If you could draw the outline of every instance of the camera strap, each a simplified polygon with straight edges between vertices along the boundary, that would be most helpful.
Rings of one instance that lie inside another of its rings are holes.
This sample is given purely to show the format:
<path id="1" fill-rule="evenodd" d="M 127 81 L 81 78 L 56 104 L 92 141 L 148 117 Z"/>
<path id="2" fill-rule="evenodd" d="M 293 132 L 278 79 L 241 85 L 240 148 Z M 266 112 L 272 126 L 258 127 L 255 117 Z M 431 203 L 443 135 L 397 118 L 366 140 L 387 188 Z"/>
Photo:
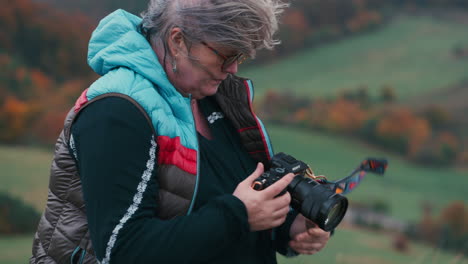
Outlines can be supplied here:
<path id="1" fill-rule="evenodd" d="M 369 158 L 365 160 L 345 178 L 335 181 L 329 181 L 323 176 L 316 180 L 323 184 L 329 187 L 337 193 L 342 194 L 347 194 L 354 190 L 358 186 L 368 172 L 379 175 L 383 175 L 388 165 L 388 161 L 385 159 L 381 159 Z"/>

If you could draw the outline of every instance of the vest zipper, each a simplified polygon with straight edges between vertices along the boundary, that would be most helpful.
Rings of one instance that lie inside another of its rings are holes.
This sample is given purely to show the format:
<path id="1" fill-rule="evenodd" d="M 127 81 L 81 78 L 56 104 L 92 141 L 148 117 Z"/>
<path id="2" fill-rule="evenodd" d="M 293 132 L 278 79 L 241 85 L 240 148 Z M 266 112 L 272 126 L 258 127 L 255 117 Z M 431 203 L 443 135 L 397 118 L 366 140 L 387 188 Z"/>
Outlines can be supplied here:
<path id="1" fill-rule="evenodd" d="M 83 249 L 80 260 L 79 264 L 82 264 L 84 261 L 86 253 L 86 250 Z"/>
<path id="2" fill-rule="evenodd" d="M 85 261 L 84 260 L 86 254 L 86 250 L 83 249 L 79 246 L 77 246 L 73 252 L 70 258 L 70 263 L 73 264 L 81 264 Z M 78 255 L 76 254 L 78 254 L 81 255 L 77 258 Z"/>
<path id="3" fill-rule="evenodd" d="M 70 258 L 70 263 L 73 264 L 74 264 L 74 260 L 75 254 L 81 249 L 78 245 L 78 247 L 76 247 L 72 254 Z"/>

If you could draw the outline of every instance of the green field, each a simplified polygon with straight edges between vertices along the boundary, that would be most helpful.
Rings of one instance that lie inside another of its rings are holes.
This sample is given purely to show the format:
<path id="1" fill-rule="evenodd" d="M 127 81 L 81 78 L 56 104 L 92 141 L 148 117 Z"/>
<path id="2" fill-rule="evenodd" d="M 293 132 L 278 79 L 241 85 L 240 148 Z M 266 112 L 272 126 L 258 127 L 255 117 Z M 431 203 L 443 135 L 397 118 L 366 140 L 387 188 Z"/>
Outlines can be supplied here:
<path id="1" fill-rule="evenodd" d="M 48 151 L 36 149 L 31 149 L 19 147 L 12 147 L 2 146 L 0 149 L 0 175 L 1 182 L 0 187 L 0 191 L 6 191 L 15 196 L 20 197 L 28 203 L 31 204 L 40 211 L 42 211 L 46 201 L 47 197 L 48 176 L 52 158 L 52 148 Z"/>
<path id="2" fill-rule="evenodd" d="M 29 258 L 31 254 L 32 243 L 34 235 L 33 234 L 29 235 L 26 235 L 10 237 L 0 237 L 0 263 L 5 264 L 21 264 L 28 263 Z"/>
<path id="3" fill-rule="evenodd" d="M 393 238 L 392 234 L 374 233 L 362 230 L 354 230 L 344 229 L 338 231 L 329 241 L 328 246 L 314 256 L 299 256 L 296 258 L 289 259 L 279 256 L 279 264 L 341 264 L 395 264 L 399 263 L 404 264 L 468 264 L 468 259 L 451 254 L 441 252 L 419 244 L 410 243 L 409 249 L 407 253 L 401 253 L 391 249 Z"/>
<path id="4" fill-rule="evenodd" d="M 354 88 L 363 85 L 368 86 L 371 95 L 376 95 L 378 90 L 385 84 L 394 87 L 398 97 L 402 99 L 414 96 L 451 85 L 468 78 L 468 59 L 455 59 L 452 54 L 452 50 L 456 44 L 468 45 L 468 36 L 465 25 L 445 20 L 436 20 L 429 17 L 399 16 L 378 31 L 357 36 L 350 39 L 305 51 L 284 59 L 276 63 L 259 67 L 255 66 L 241 70 L 241 75 L 252 78 L 255 86 L 257 95 L 261 95 L 268 89 L 291 91 L 298 94 L 318 96 L 335 95 L 339 90 Z"/>
<path id="5" fill-rule="evenodd" d="M 393 238 L 392 235 L 380 233 L 373 233 L 363 230 L 342 229 L 336 232 L 324 249 L 318 253 L 312 256 L 301 256 L 294 258 L 286 258 L 279 255 L 278 259 L 280 264 L 317 264 L 321 263 L 334 264 L 468 264 L 468 259 L 453 254 L 445 253 L 419 244 L 411 243 L 410 244 L 408 253 L 400 253 L 393 250 L 391 246 Z M 33 235 L 4 238 L 0 237 L 0 263 L 5 264 L 19 264 L 26 263 L 30 256 Z"/>

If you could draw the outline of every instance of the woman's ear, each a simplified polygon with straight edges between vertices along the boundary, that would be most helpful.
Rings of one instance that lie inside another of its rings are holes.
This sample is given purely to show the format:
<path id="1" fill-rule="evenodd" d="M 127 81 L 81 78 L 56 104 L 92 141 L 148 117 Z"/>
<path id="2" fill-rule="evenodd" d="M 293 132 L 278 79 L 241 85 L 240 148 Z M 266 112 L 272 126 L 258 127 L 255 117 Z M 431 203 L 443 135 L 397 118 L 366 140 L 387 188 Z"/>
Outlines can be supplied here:
<path id="1" fill-rule="evenodd" d="M 181 52 L 185 54 L 186 52 L 187 54 L 187 48 L 185 44 L 185 42 L 182 31 L 179 27 L 174 27 L 170 32 L 168 40 L 168 47 L 172 57 L 177 57 Z"/>

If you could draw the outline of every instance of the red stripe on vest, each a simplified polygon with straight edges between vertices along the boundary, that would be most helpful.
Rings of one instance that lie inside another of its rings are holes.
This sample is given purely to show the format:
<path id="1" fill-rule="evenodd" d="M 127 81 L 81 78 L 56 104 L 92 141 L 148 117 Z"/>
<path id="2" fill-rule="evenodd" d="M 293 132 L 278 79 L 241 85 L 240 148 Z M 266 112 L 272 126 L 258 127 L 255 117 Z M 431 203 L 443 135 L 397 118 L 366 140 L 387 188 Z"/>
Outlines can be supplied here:
<path id="1" fill-rule="evenodd" d="M 88 89 L 85 89 L 77 100 L 75 104 L 75 107 L 74 112 L 77 113 L 82 106 L 88 102 L 87 95 L 87 93 Z"/>
<path id="2" fill-rule="evenodd" d="M 158 164 L 174 165 L 187 172 L 196 175 L 197 173 L 197 152 L 182 145 L 179 137 L 171 138 L 167 136 L 157 136 L 158 152 Z"/>
<path id="3" fill-rule="evenodd" d="M 258 129 L 258 127 L 254 126 L 252 127 L 245 127 L 238 130 L 238 132 L 243 132 L 247 130 L 254 129 Z"/>

